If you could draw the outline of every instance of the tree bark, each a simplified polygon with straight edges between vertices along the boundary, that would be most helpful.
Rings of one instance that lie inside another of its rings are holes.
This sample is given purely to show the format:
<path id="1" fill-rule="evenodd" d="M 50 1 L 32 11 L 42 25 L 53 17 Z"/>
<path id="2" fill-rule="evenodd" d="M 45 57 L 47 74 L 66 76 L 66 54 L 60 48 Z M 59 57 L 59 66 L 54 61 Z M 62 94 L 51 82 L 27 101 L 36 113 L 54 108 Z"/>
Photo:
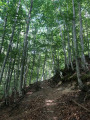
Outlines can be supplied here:
<path id="1" fill-rule="evenodd" d="M 69 68 L 67 61 L 66 50 L 65 37 L 65 33 L 64 36 L 64 40 L 63 37 L 62 32 L 60 27 L 60 29 L 61 34 L 62 44 L 63 50 L 65 58 L 65 67 Z M 64 25 L 64 29 L 65 31 L 65 27 Z"/>
<path id="2" fill-rule="evenodd" d="M 45 56 L 44 60 L 43 69 L 42 78 L 42 82 L 44 80 L 44 76 L 45 72 L 44 74 L 45 70 L 45 66 L 47 57 L 47 49 L 45 52 Z"/>
<path id="3" fill-rule="evenodd" d="M 73 8 L 73 35 L 74 45 L 75 55 L 76 65 L 76 69 L 78 81 L 78 83 L 81 89 L 83 86 L 83 84 L 80 77 L 80 72 L 78 59 L 78 55 L 77 52 L 78 54 L 77 48 L 77 44 L 76 35 L 75 22 L 75 13 L 74 0 L 72 0 Z"/>
<path id="4" fill-rule="evenodd" d="M 20 80 L 20 89 L 22 95 L 23 84 L 23 80 L 24 70 L 26 55 L 27 45 L 27 39 L 29 30 L 29 26 L 30 22 L 31 14 L 33 4 L 33 0 L 31 0 L 31 4 L 28 16 L 27 23 L 26 32 L 24 42 L 23 52 L 22 59 L 21 67 Z"/>
<path id="5" fill-rule="evenodd" d="M 33 61 L 32 63 L 30 76 L 29 84 L 30 86 L 31 82 L 33 72 L 35 61 L 35 55 L 36 53 L 34 49 Z"/>
<path id="6" fill-rule="evenodd" d="M 41 55 L 39 54 L 38 62 L 37 71 L 37 75 L 36 82 L 38 82 L 39 77 L 39 73 L 40 63 Z"/>
<path id="7" fill-rule="evenodd" d="M 6 76 L 5 88 L 4 87 L 5 91 L 4 89 L 5 93 L 4 91 L 5 103 L 7 106 L 8 102 L 7 104 L 8 101 L 7 100 L 9 92 L 8 88 L 9 82 L 10 73 L 11 69 L 12 59 L 10 58 L 9 64 L 7 78 Z"/>
<path id="8" fill-rule="evenodd" d="M 87 43 L 88 53 L 89 59 L 90 57 L 90 49 L 89 40 L 90 42 L 89 38 L 89 34 L 88 29 L 89 31 L 88 26 L 88 20 L 86 23 L 86 28 L 87 36 L 86 40 L 87 38 Z"/>
<path id="9" fill-rule="evenodd" d="M 72 70 L 74 69 L 73 66 L 72 61 L 71 52 L 70 39 L 69 35 L 68 24 L 67 27 L 67 31 L 68 43 L 68 65 L 71 66 Z"/>
<path id="10" fill-rule="evenodd" d="M 83 35 L 83 31 L 82 22 L 81 9 L 81 3 L 80 0 L 78 4 L 79 8 L 79 15 L 80 27 L 80 34 L 81 46 L 81 56 L 82 66 L 85 71 L 86 68 L 86 62 L 84 52 L 84 46 Z"/>

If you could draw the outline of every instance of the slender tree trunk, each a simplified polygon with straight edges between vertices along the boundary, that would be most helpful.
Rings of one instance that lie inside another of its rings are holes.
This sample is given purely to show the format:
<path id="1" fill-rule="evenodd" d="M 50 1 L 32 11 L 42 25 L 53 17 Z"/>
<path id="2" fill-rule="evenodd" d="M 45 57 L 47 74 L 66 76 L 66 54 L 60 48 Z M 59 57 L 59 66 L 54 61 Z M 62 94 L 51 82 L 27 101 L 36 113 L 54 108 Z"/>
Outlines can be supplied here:
<path id="1" fill-rule="evenodd" d="M 64 40 L 63 37 L 62 32 L 60 27 L 61 38 L 62 40 L 62 45 L 65 58 L 65 67 L 69 68 L 68 67 L 68 66 L 66 54 L 66 50 L 65 39 L 65 33 L 64 36 Z M 65 26 L 64 29 L 65 31 Z"/>
<path id="2" fill-rule="evenodd" d="M 55 70 L 55 56 L 53 50 L 52 53 L 53 51 L 52 55 L 53 61 L 53 65 L 54 75 L 56 71 Z"/>
<path id="3" fill-rule="evenodd" d="M 5 96 L 5 102 L 7 106 L 9 103 L 9 99 L 8 101 L 9 95 L 10 85 L 13 71 L 15 62 L 15 58 L 12 63 L 12 59 L 10 59 L 9 67 L 8 71 L 8 75 L 6 81 Z M 12 66 L 12 67 L 11 68 L 11 66 Z"/>
<path id="4" fill-rule="evenodd" d="M 82 22 L 81 9 L 81 2 L 79 0 L 79 14 L 80 26 L 80 34 L 81 46 L 81 56 L 82 66 L 85 71 L 86 68 L 86 62 L 84 54 L 84 46 L 83 35 L 83 31 Z"/>
<path id="5" fill-rule="evenodd" d="M 36 82 L 38 82 L 39 76 L 40 62 L 41 56 L 39 53 L 38 63 L 37 70 L 37 77 Z"/>
<path id="6" fill-rule="evenodd" d="M 9 63 L 9 66 L 5 69 L 5 73 L 4 77 L 5 75 L 4 79 L 6 80 L 7 79 L 8 73 L 10 69 L 9 70 L 11 63 Z M 6 81 L 4 83 L 4 100 L 6 96 Z M 10 62 L 10 61 L 9 60 L 9 62 Z"/>
<path id="7" fill-rule="evenodd" d="M 26 55 L 27 45 L 27 39 L 29 30 L 29 26 L 30 22 L 31 14 L 33 4 L 33 0 L 31 0 L 31 4 L 28 16 L 27 23 L 26 31 L 24 43 L 23 53 L 22 58 L 21 68 L 20 81 L 20 89 L 22 95 L 23 84 L 23 80 L 24 70 Z"/>
<path id="8" fill-rule="evenodd" d="M 45 52 L 44 64 L 43 67 L 42 79 L 43 82 L 44 78 L 44 76 L 45 72 L 44 74 L 45 70 L 45 66 L 47 57 L 47 49 Z"/>
<path id="9" fill-rule="evenodd" d="M 68 64 L 70 68 L 72 64 L 71 63 L 71 49 L 70 44 L 69 31 L 69 27 L 68 29 L 69 25 L 68 26 L 69 22 L 68 24 L 69 21 L 67 17 L 67 19 L 66 22 L 67 20 L 66 25 L 67 34 L 68 44 Z M 67 4 L 67 16 L 68 14 L 68 2 Z"/>
<path id="10" fill-rule="evenodd" d="M 36 53 L 34 49 L 33 61 L 32 63 L 30 76 L 29 84 L 30 86 L 31 82 L 33 72 L 35 61 L 35 55 Z M 35 44 L 34 43 L 34 45 L 35 45 Z"/>
<path id="11" fill-rule="evenodd" d="M 9 80 L 11 68 L 12 59 L 10 58 L 8 70 L 7 79 L 6 77 L 5 89 L 4 87 L 5 91 L 4 95 L 5 93 L 5 103 L 7 106 L 8 102 L 9 91 L 8 87 L 9 83 Z"/>
<path id="12" fill-rule="evenodd" d="M 31 52 L 34 52 L 33 57 L 33 61 L 32 62 L 30 75 L 29 86 L 31 84 L 31 80 L 33 75 L 33 73 L 35 62 L 36 53 L 35 49 L 36 45 L 35 43 L 36 39 L 37 29 L 35 26 L 35 34 L 34 32 L 35 36 L 34 34 L 34 40 L 33 45 L 34 51 Z"/>
<path id="13" fill-rule="evenodd" d="M 83 84 L 80 77 L 80 72 L 79 67 L 78 56 L 77 52 L 78 54 L 77 49 L 77 44 L 76 35 L 75 22 L 75 13 L 74 0 L 72 0 L 73 8 L 73 35 L 74 45 L 75 55 L 76 65 L 76 69 L 78 81 L 79 86 L 82 88 L 83 86 Z"/>
<path id="14" fill-rule="evenodd" d="M 18 30 L 18 36 L 17 36 L 17 45 L 16 48 L 18 51 L 17 55 L 16 55 L 16 64 L 17 66 L 16 66 L 16 70 L 13 68 L 14 69 L 14 87 L 13 87 L 12 93 L 14 98 L 14 102 L 16 102 L 16 94 L 18 90 L 18 87 L 19 87 L 20 50 L 19 50 L 19 37 L 20 37 L 21 27 L 20 25 Z M 14 61 L 15 62 L 15 61 Z M 14 67 L 14 66 L 13 66 Z"/>
<path id="15" fill-rule="evenodd" d="M 19 10 L 20 4 L 21 1 L 19 0 L 18 7 L 17 6 L 17 11 L 14 24 L 13 25 L 11 37 L 9 45 L 7 51 L 6 55 L 4 59 L 4 60 L 1 71 L 0 78 L 0 84 L 1 84 L 4 70 L 6 64 L 9 54 L 11 47 L 14 35 L 16 25 L 17 21 L 17 15 Z"/>
<path id="16" fill-rule="evenodd" d="M 2 51 L 2 48 L 4 41 L 6 28 L 7 20 L 7 16 L 9 15 L 6 15 L 4 25 L 4 27 L 2 39 L 0 49 L 0 55 Z"/>
<path id="17" fill-rule="evenodd" d="M 18 50 L 17 57 L 17 67 L 16 76 L 16 80 L 17 92 L 19 89 L 19 82 L 20 70 L 20 54 L 19 41 L 20 34 L 21 30 L 21 25 L 18 32 L 17 42 L 17 46 L 16 49 Z"/>
<path id="18" fill-rule="evenodd" d="M 5 18 L 3 31 L 2 39 L 0 49 L 0 55 L 2 51 L 2 48 L 4 41 L 6 30 L 7 21 L 8 13 L 6 14 Z M 9 4 L 9 1 L 7 1 L 7 4 Z M 7 12 L 7 10 L 5 11 Z"/>
<path id="19" fill-rule="evenodd" d="M 10 85 L 12 78 L 12 74 L 14 69 L 15 61 L 17 59 L 14 58 L 12 62 L 12 67 L 10 72 L 9 81 L 8 88 L 8 92 L 10 89 Z"/>
<path id="20" fill-rule="evenodd" d="M 51 52 L 52 56 L 52 69 L 54 75 L 55 73 L 55 51 L 54 51 L 52 46 L 51 45 L 51 50 L 52 54 Z M 53 33 L 52 36 L 51 40 L 52 38 L 52 45 L 53 43 Z M 44 76 L 45 78 L 45 73 Z M 44 69 L 44 71 L 45 71 L 45 70 Z"/>
<path id="21" fill-rule="evenodd" d="M 17 85 L 18 88 L 16 89 L 21 90 L 19 88 L 19 84 L 20 80 L 19 82 L 20 72 L 20 56 L 19 58 L 20 54 L 20 51 L 18 55 L 17 61 L 18 65 L 17 63 L 17 71 L 16 75 Z"/>
<path id="22" fill-rule="evenodd" d="M 56 53 L 55 49 L 52 49 L 52 53 L 53 63 L 53 69 L 55 75 L 56 73 L 57 69 L 56 62 L 56 58 L 55 60 L 56 55 L 55 57 Z"/>
<path id="23" fill-rule="evenodd" d="M 73 34 L 73 20 L 72 23 L 72 39 L 71 44 L 72 48 L 71 46 L 71 51 L 72 55 L 71 56 L 73 62 L 75 59 L 75 54 L 74 47 Z"/>
<path id="24" fill-rule="evenodd" d="M 89 59 L 90 57 L 90 47 L 89 42 L 90 42 L 89 38 L 88 29 L 88 23 L 86 21 L 86 26 L 87 38 L 87 43 L 88 53 Z"/>
<path id="25" fill-rule="evenodd" d="M 26 52 L 27 50 L 26 55 L 26 59 L 25 63 L 26 63 L 25 68 L 24 72 L 25 70 L 24 74 L 24 78 L 23 89 L 25 89 L 26 88 L 27 80 L 28 66 L 29 62 L 28 64 L 28 42 L 27 44 L 27 48 Z"/>
<path id="26" fill-rule="evenodd" d="M 29 65 L 28 60 L 28 42 L 27 44 L 27 48 L 26 52 L 27 50 L 26 55 L 25 63 L 26 63 L 24 70 L 25 68 L 24 72 L 25 70 L 24 74 L 24 78 L 23 87 L 24 90 L 26 88 L 27 80 L 28 67 L 28 63 Z"/>
<path id="27" fill-rule="evenodd" d="M 55 49 L 56 61 L 56 71 L 59 71 L 60 67 L 59 62 L 59 55 Z"/>
<path id="28" fill-rule="evenodd" d="M 12 91 L 13 93 L 14 98 L 14 102 L 16 102 L 16 97 L 17 89 L 17 85 L 16 74 L 16 70 L 14 68 L 14 91 Z"/>
<path id="29" fill-rule="evenodd" d="M 71 66 L 72 70 L 75 69 L 73 67 L 71 55 L 71 51 L 70 40 L 68 27 L 67 25 L 67 31 L 68 43 L 68 65 Z"/>
<path id="30" fill-rule="evenodd" d="M 28 67 L 28 63 L 25 67 L 24 80 L 24 88 L 26 88 L 27 80 Z"/>

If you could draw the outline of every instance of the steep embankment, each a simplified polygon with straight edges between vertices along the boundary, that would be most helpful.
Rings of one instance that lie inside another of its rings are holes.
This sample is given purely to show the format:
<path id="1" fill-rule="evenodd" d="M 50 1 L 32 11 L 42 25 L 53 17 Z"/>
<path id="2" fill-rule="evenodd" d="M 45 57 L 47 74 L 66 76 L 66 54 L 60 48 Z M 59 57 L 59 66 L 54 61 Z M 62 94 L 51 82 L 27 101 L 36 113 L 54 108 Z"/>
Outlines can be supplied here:
<path id="1" fill-rule="evenodd" d="M 81 92 L 79 91 L 81 90 L 75 90 L 74 87 L 75 87 L 73 82 L 73 85 L 69 84 L 63 84 L 59 86 L 61 87 L 56 87 L 52 88 L 50 82 L 46 81 L 44 81 L 40 83 L 41 90 L 40 88 L 40 90 L 36 92 L 34 89 L 30 89 L 26 94 L 22 100 L 17 104 L 10 107 L 4 107 L 0 109 L 0 120 L 89 120 L 90 116 L 90 102 L 87 98 L 85 101 L 85 94 Z"/>

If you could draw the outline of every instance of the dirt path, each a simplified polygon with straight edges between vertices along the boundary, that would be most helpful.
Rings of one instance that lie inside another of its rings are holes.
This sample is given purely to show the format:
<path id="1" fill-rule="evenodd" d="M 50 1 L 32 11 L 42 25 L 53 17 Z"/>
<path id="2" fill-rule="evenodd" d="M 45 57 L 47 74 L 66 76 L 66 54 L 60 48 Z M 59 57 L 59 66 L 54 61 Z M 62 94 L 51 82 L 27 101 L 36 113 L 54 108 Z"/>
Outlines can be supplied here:
<path id="1" fill-rule="evenodd" d="M 51 88 L 50 86 L 44 84 L 43 89 L 43 94 L 46 94 L 45 101 L 46 110 L 44 111 L 46 115 L 47 113 L 46 117 L 48 117 L 45 119 L 50 120 L 56 120 L 55 110 L 56 104 L 56 100 L 55 100 L 58 96 L 59 98 L 59 93 L 57 96 L 56 91 L 56 89 L 55 88 Z"/>
<path id="2" fill-rule="evenodd" d="M 46 111 L 43 112 L 46 112 L 47 116 L 46 120 L 59 120 L 57 117 L 55 108 L 57 107 L 57 99 L 61 97 L 63 95 L 68 93 L 69 92 L 73 92 L 73 89 L 72 91 L 70 87 L 69 89 L 69 85 L 66 89 L 64 86 L 59 88 L 52 88 L 49 86 L 48 86 L 47 82 L 43 84 L 42 83 L 43 93 L 45 96 L 46 94 L 45 101 Z"/>
<path id="3" fill-rule="evenodd" d="M 5 109 L 1 111 L 0 120 L 89 120 L 90 115 L 87 113 L 85 118 L 85 113 L 86 111 L 81 109 L 81 108 L 76 105 L 75 105 L 72 103 L 70 103 L 70 99 L 78 100 L 77 99 L 79 95 L 79 91 L 77 91 L 71 90 L 71 88 L 69 84 L 66 88 L 66 86 L 63 86 L 59 88 L 52 88 L 49 86 L 47 81 L 43 82 L 41 84 L 42 89 L 40 91 L 36 92 L 29 91 L 25 96 L 24 98 L 16 108 L 11 111 L 10 112 L 11 108 L 7 108 L 5 111 Z M 86 107 L 89 106 L 90 108 L 90 102 L 87 102 Z M 84 113 L 84 118 L 83 116 Z"/>

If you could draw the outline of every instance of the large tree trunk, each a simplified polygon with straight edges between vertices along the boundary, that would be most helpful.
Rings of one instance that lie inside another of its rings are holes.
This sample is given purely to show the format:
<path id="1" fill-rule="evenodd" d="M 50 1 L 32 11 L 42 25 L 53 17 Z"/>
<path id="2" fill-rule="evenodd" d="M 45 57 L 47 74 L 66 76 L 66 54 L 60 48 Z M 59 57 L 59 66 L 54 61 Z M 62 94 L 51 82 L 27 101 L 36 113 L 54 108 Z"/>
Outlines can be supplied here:
<path id="1" fill-rule="evenodd" d="M 77 48 L 77 44 L 76 35 L 75 22 L 75 13 L 74 0 L 72 0 L 73 8 L 73 35 L 74 45 L 75 55 L 76 65 L 76 69 L 78 81 L 79 86 L 82 88 L 83 86 L 83 84 L 80 77 L 80 72 L 78 59 L 78 55 L 77 52 L 78 54 Z"/>

